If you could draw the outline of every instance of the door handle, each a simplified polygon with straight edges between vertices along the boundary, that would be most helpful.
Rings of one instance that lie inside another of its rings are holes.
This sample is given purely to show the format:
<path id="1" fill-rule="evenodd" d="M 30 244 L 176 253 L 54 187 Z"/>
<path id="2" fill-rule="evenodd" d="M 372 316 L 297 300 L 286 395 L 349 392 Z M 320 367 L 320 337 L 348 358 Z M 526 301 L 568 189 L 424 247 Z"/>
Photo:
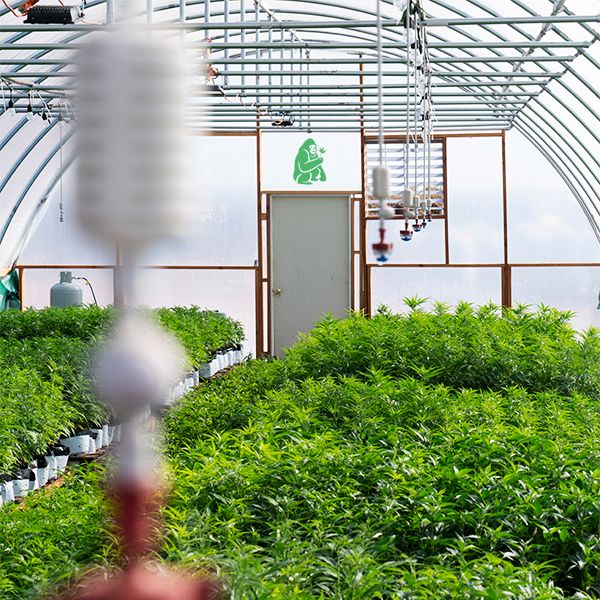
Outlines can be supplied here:
<path id="1" fill-rule="evenodd" d="M 272 291 L 273 295 L 278 297 L 282 295 L 282 289 L 278 288 L 274 288 Z"/>

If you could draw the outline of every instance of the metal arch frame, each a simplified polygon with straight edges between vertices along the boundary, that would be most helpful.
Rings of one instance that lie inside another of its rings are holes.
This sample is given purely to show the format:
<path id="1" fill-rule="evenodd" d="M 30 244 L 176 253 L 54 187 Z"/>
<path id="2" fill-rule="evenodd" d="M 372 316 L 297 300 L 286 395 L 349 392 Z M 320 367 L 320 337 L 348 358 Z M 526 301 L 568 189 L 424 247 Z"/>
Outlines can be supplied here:
<path id="1" fill-rule="evenodd" d="M 511 89 L 515 88 L 526 94 L 522 87 L 526 83 L 541 86 L 536 96 L 528 96 L 528 100 L 516 109 L 514 99 L 518 96 L 514 94 L 506 94 L 507 101 L 500 105 L 507 107 L 510 104 L 513 116 L 509 124 L 502 126 L 507 128 L 519 122 L 519 130 L 526 130 L 531 134 L 533 125 L 529 123 L 529 119 L 521 117 L 526 114 L 525 109 L 532 110 L 532 105 L 539 104 L 542 110 L 550 112 L 548 108 L 542 103 L 540 96 L 547 92 L 556 100 L 562 104 L 597 141 L 598 139 L 593 129 L 587 124 L 573 111 L 573 107 L 567 106 L 546 87 L 547 83 L 555 79 L 548 78 L 547 82 L 539 83 L 538 78 L 529 77 L 533 81 L 511 82 Z M 441 0 L 431 0 L 431 3 L 444 8 L 460 16 L 456 19 L 442 19 L 432 20 L 432 25 L 448 27 L 463 37 L 470 38 L 475 42 L 477 38 L 473 37 L 470 32 L 464 31 L 462 26 L 466 24 L 471 25 L 476 24 L 498 38 L 503 38 L 509 46 L 511 42 L 492 29 L 494 24 L 505 24 L 517 32 L 525 40 L 532 37 L 517 26 L 525 19 L 520 17 L 515 19 L 494 16 L 487 18 L 469 19 L 468 23 L 460 18 L 468 18 L 468 15 L 449 6 Z M 458 56 L 449 52 L 450 48 L 435 48 L 455 59 L 458 64 L 463 60 L 463 71 L 458 75 L 445 75 L 449 84 L 461 91 L 451 95 L 462 98 L 466 89 L 473 90 L 478 87 L 482 94 L 472 93 L 473 98 L 482 98 L 481 106 L 500 106 L 499 104 L 487 105 L 485 98 L 494 98 L 494 92 L 492 82 L 479 79 L 475 81 L 457 81 L 457 78 L 461 80 L 485 77 L 489 79 L 470 64 L 465 56 Z M 541 50 L 548 55 L 547 60 L 557 61 L 564 67 L 564 71 L 573 74 L 584 86 L 598 97 L 598 91 L 568 63 L 580 55 L 585 56 L 595 67 L 600 69 L 600 65 L 586 51 L 586 46 L 579 42 L 581 50 L 569 58 L 569 62 L 560 60 L 561 57 L 556 57 L 551 51 L 552 45 L 540 45 Z M 585 22 L 578 21 L 576 17 L 570 13 L 575 18 L 538 18 L 536 13 L 519 0 L 511 0 L 512 4 L 531 14 L 537 16 L 532 20 L 540 23 L 545 22 L 554 23 L 553 29 L 565 40 L 578 44 L 569 38 L 559 27 L 560 23 L 572 23 L 576 22 L 589 34 L 593 36 L 592 42 L 596 40 L 599 34 Z M 581 150 L 588 160 L 583 157 L 580 152 L 576 151 L 571 147 L 581 165 L 575 165 L 575 158 L 563 157 L 565 161 L 573 166 L 579 174 L 578 184 L 581 184 L 581 178 L 589 185 L 589 180 L 583 176 L 581 168 L 588 170 L 591 176 L 597 180 L 597 176 L 590 166 L 590 161 L 600 167 L 596 154 L 578 141 L 575 137 L 570 140 L 581 146 Z M 356 14 L 373 15 L 372 11 L 368 11 L 358 7 L 345 7 L 337 2 L 322 0 L 313 0 L 310 5 L 319 5 Z M 563 88 L 575 98 L 580 106 L 591 113 L 597 121 L 598 116 L 578 94 L 560 78 L 555 78 Z M 353 37 L 365 40 L 373 35 L 368 29 L 359 32 L 355 27 L 344 31 L 345 37 Z M 181 3 L 172 3 L 154 7 L 152 12 L 175 11 L 178 7 L 181 15 Z M 485 11 L 491 15 L 495 15 L 489 6 L 475 0 L 466 0 L 469 4 Z M 286 14 L 307 14 L 313 16 L 321 15 L 332 18 L 336 16 L 326 13 L 318 13 L 314 10 L 309 12 L 301 11 L 286 11 Z M 489 64 L 492 71 L 497 71 L 492 62 L 486 61 L 484 57 L 479 57 L 475 54 L 463 49 L 458 49 L 474 59 L 481 58 L 481 63 Z M 74 41 L 84 35 L 91 28 L 86 28 L 86 30 L 77 32 L 59 43 L 66 43 Z M 468 115 L 474 113 L 474 111 L 465 110 L 465 118 L 460 122 L 466 122 L 464 129 L 476 128 L 480 125 L 474 121 L 470 127 Z M 10 41 L 17 41 L 31 34 L 34 30 L 22 30 L 17 35 L 11 36 Z M 506 57 L 494 49 L 493 43 L 489 41 L 487 49 L 504 61 L 508 61 L 511 57 Z M 51 52 L 52 48 L 38 52 L 31 56 L 29 60 L 33 62 Z M 42 74 L 36 84 L 46 81 L 48 74 L 54 73 L 60 76 L 61 66 L 47 73 Z M 545 67 L 544 60 L 537 61 L 532 56 L 530 62 L 540 67 L 543 72 L 550 73 Z M 540 135 L 546 135 L 548 144 L 556 144 L 558 149 L 557 141 L 546 131 Z M 193 0 L 186 5 L 203 5 L 211 4 L 201 0 Z M 598 206 L 592 197 L 586 194 L 591 206 L 598 212 Z M 96 0 L 89 6 L 100 6 L 106 3 L 101 0 Z M 210 17 L 226 13 L 224 7 L 222 12 L 210 11 Z M 230 25 L 232 29 L 240 28 L 240 23 L 233 21 Z M 225 7 L 223 1 L 213 2 L 213 8 L 215 4 Z M 390 32 L 386 37 L 392 41 L 396 39 Z M 335 122 L 336 113 L 332 110 L 331 121 Z M 192 20 L 201 20 L 204 15 L 197 15 Z M 14 74 L 19 74 L 23 67 L 13 70 Z M 559 171 L 564 180 L 567 176 L 563 170 Z M 6 135 L 0 144 L 4 145 L 8 141 Z M 235 11 L 230 11 L 230 17 L 240 13 Z M 549 118 L 554 120 L 561 124 L 551 113 Z M 249 22 L 244 25 L 250 29 L 253 23 Z M 599 227 L 594 219 L 593 225 L 595 230 Z M 559 139 L 565 144 L 565 137 L 561 135 Z M 365 22 L 365 28 L 373 24 L 370 22 Z M 550 5 L 554 5 L 554 0 L 548 0 Z M 7 9 L 0 11 L 0 15 L 6 13 Z M 598 194 L 594 193 L 595 198 L 600 201 Z M 388 4 L 392 4 L 392 0 L 385 0 Z M 432 37 L 442 38 L 435 33 Z M 558 136 L 556 129 L 552 127 L 554 133 Z M 203 27 L 193 27 L 202 31 Z M 296 0 L 300 2 L 307 2 L 307 0 Z M 556 159 L 552 164 L 556 168 Z M 478 42 L 484 47 L 485 42 Z M 249 71 L 246 76 L 254 74 Z M 234 122 L 225 120 L 224 123 Z M 577 45 L 572 47 L 577 50 Z M 237 115 L 232 114 L 237 120 Z M 507 98 L 513 98 L 510 102 Z M 469 88 L 465 87 L 468 82 Z M 206 15 L 204 17 L 206 23 Z M 549 127 L 549 123 L 545 121 Z"/>
<path id="2" fill-rule="evenodd" d="M 61 179 L 67 172 L 74 162 L 76 158 L 75 152 L 66 159 L 63 164 L 63 170 L 56 173 L 44 190 L 31 213 L 31 214 L 23 230 L 19 243 L 17 252 L 17 256 L 11 268 L 15 268 L 18 257 L 25 244 L 33 226 L 41 210 L 54 192 Z M 52 158 L 56 155 L 54 154 Z"/>
<path id="3" fill-rule="evenodd" d="M 515 129 L 521 133 L 550 163 L 573 194 L 589 222 L 597 239 L 600 244 L 600 230 L 594 218 L 590 213 L 589 208 L 582 193 L 576 186 L 574 181 L 578 182 L 577 177 L 572 166 L 565 162 L 563 157 L 561 157 L 556 148 L 552 147 L 548 141 L 536 132 L 521 125 L 520 120 L 515 123 Z"/>
<path id="4" fill-rule="evenodd" d="M 0 243 L 1 245 L 10 227 L 11 222 L 31 189 L 36 183 L 38 178 L 54 158 L 60 152 L 61 146 L 60 140 L 48 153 L 45 159 L 41 162 L 24 187 L 14 205 L 9 217 L 0 231 Z M 67 143 L 74 133 L 72 128 L 63 138 L 63 146 Z M 58 124 L 58 120 L 54 120 L 45 131 L 46 132 Z M 61 172 L 57 175 L 60 179 Z"/>

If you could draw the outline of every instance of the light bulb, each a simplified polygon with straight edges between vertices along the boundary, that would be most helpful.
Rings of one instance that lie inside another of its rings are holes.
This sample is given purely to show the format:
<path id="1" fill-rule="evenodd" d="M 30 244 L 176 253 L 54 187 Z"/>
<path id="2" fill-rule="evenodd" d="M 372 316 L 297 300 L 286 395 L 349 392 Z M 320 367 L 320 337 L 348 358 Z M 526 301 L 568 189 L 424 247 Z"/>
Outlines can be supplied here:
<path id="1" fill-rule="evenodd" d="M 400 236 L 402 240 L 408 242 L 412 240 L 413 236 L 413 232 L 407 220 L 405 223 L 404 229 L 400 230 Z"/>
<path id="2" fill-rule="evenodd" d="M 380 237 L 379 242 L 373 244 L 372 248 L 376 258 L 377 262 L 382 263 L 388 262 L 391 255 L 393 251 L 393 244 L 385 241 L 385 236 L 386 232 L 385 228 L 380 228 L 379 233 Z"/>
<path id="3" fill-rule="evenodd" d="M 36 116 L 35 115 L 33 111 L 33 108 L 31 104 L 29 104 L 27 108 L 26 117 L 29 121 L 34 120 L 32 119 Z"/>
<path id="4" fill-rule="evenodd" d="M 14 102 L 12 99 L 10 99 L 7 106 L 7 110 L 10 115 L 15 116 L 16 116 L 16 110 Z"/>

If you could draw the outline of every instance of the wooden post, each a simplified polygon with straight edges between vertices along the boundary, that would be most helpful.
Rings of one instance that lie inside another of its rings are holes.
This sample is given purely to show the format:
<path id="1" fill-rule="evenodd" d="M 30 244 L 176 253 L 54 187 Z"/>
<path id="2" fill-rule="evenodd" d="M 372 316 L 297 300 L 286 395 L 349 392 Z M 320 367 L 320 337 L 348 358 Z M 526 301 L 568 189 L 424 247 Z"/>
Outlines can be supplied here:
<path id="1" fill-rule="evenodd" d="M 450 264 L 449 227 L 449 213 L 448 200 L 449 196 L 448 189 L 447 154 L 447 141 L 445 137 L 442 140 L 442 151 L 443 173 L 444 199 L 443 197 L 444 225 L 444 243 L 445 263 L 446 265 Z"/>

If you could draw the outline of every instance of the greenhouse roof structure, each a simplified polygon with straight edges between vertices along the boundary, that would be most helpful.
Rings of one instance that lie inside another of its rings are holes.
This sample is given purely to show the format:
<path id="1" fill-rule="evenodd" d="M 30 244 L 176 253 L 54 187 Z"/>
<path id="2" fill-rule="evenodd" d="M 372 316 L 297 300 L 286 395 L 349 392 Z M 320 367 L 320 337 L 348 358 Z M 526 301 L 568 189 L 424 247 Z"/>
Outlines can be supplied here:
<path id="1" fill-rule="evenodd" d="M 70 141 L 74 129 L 56 126 L 74 111 L 76 53 L 84 42 L 121 26 L 121 16 L 125 10 L 146 29 L 181 38 L 194 73 L 187 117 L 190 130 L 240 131 L 273 128 L 274 119 L 290 118 L 294 129 L 317 131 L 357 131 L 374 133 L 377 122 L 377 3 L 363 0 L 194 0 L 178 2 L 149 1 L 140 3 L 90 0 L 82 20 L 70 25 L 27 24 L 18 10 L 20 3 L 6 0 L 0 14 L 0 76 L 3 98 L 0 121 L 0 200 L 0 247 L 15 221 L 20 205 L 27 201 L 34 207 L 43 202 L 73 159 Z M 598 45 L 600 2 L 596 0 L 455 0 L 422 0 L 427 32 L 436 132 L 484 132 L 517 129 L 552 163 L 578 200 L 597 234 L 600 229 L 600 84 L 600 59 Z M 406 119 L 415 116 L 410 103 L 415 94 L 407 77 L 407 34 L 401 22 L 403 1 L 383 0 L 382 9 L 384 67 L 383 80 L 386 133 L 404 132 Z M 43 123 L 26 128 L 28 107 L 43 115 Z M 207 116 L 200 94 L 209 89 L 215 97 L 214 106 Z M 207 88 L 206 61 L 214 71 Z M 28 230 L 27 214 L 21 217 L 21 229 Z M 12 105 L 17 118 L 3 116 Z"/>

